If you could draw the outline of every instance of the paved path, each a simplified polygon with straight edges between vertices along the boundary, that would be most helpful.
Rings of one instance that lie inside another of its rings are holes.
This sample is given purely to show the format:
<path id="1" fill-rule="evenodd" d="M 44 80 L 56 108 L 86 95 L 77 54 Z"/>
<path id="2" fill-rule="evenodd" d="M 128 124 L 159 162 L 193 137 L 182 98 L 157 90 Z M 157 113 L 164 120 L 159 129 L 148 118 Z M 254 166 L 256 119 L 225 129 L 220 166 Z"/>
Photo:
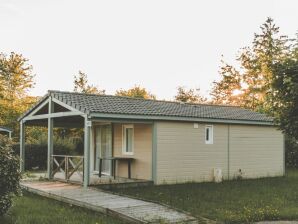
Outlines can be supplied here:
<path id="1" fill-rule="evenodd" d="M 263 221 L 262 222 L 258 222 L 255 224 L 298 224 L 298 221 Z"/>
<path id="2" fill-rule="evenodd" d="M 31 192 L 61 201 L 107 214 L 121 218 L 131 222 L 142 223 L 198 223 L 197 219 L 185 213 L 175 210 L 171 208 L 154 203 L 130 198 L 128 197 L 121 196 L 91 188 L 85 189 L 81 186 L 52 181 L 38 181 L 34 182 L 21 182 L 22 187 Z"/>

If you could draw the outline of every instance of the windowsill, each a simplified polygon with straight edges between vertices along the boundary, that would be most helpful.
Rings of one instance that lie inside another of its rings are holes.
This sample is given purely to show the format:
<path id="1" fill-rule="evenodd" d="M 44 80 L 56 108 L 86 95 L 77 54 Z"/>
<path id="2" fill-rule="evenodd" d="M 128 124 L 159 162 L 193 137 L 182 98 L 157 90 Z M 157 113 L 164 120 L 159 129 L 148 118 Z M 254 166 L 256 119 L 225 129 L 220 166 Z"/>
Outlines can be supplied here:
<path id="1" fill-rule="evenodd" d="M 132 152 L 122 152 L 122 155 L 127 156 L 133 156 L 135 154 Z"/>

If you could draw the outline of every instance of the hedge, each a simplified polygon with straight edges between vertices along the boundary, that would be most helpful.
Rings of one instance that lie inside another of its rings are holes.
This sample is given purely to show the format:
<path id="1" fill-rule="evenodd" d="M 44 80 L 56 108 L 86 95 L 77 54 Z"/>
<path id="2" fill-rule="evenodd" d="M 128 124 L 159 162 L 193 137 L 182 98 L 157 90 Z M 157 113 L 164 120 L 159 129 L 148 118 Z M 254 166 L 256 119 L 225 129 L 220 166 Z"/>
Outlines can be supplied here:
<path id="1" fill-rule="evenodd" d="M 41 170 L 45 170 L 47 167 L 47 144 L 43 143 L 37 143 L 35 144 L 26 144 L 25 147 L 25 169 L 28 170 L 36 169 Z M 76 155 L 78 154 L 75 149 L 76 148 L 74 144 L 64 143 L 62 142 L 64 141 L 57 141 L 59 142 L 54 142 L 54 154 L 59 155 Z M 20 147 L 18 143 L 13 146 L 15 154 L 19 155 L 20 151 Z"/>

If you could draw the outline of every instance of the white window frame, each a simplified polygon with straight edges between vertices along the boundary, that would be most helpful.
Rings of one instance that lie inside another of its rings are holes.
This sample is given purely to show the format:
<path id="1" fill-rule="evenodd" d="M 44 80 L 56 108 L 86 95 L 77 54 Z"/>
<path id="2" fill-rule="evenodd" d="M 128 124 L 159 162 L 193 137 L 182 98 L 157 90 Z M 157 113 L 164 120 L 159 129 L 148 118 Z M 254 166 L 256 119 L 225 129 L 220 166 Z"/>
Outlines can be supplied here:
<path id="1" fill-rule="evenodd" d="M 122 154 L 125 155 L 133 155 L 134 153 L 134 126 L 131 124 L 127 125 L 123 125 L 122 128 Z M 129 129 L 127 128 L 131 128 L 133 129 L 132 132 L 132 150 L 131 152 L 127 152 L 126 149 L 126 129 Z"/>
<path id="2" fill-rule="evenodd" d="M 214 129 L 213 125 L 206 125 L 205 128 L 205 144 L 213 144 L 214 134 Z M 209 129 L 209 138 L 207 141 L 207 129 Z"/>

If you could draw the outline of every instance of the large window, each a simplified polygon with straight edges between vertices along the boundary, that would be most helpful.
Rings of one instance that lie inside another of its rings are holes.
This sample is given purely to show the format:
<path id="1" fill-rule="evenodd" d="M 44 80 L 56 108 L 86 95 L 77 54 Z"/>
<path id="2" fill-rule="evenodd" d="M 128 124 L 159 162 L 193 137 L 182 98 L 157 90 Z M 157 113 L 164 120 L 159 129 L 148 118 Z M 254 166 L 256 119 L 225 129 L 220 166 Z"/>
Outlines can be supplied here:
<path id="1" fill-rule="evenodd" d="M 133 141 L 134 143 L 134 132 L 133 125 L 123 125 L 123 147 L 122 145 L 123 150 L 123 154 L 129 155 L 133 155 L 133 150 L 134 146 Z"/>
<path id="2" fill-rule="evenodd" d="M 205 128 L 205 143 L 208 144 L 213 144 L 213 126 L 211 125 L 206 125 Z"/>

